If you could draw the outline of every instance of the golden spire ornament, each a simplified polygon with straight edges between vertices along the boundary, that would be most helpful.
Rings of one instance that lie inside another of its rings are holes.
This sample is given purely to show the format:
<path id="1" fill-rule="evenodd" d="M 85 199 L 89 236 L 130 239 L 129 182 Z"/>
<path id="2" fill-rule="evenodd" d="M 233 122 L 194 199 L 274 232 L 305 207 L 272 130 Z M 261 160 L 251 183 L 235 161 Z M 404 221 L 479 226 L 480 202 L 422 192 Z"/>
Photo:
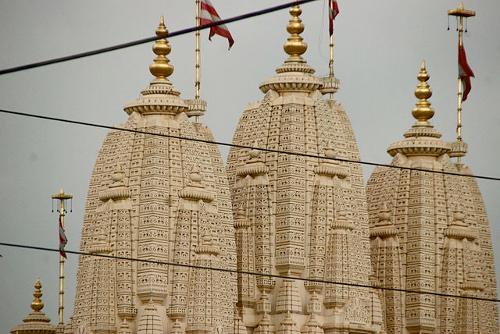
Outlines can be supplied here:
<path id="1" fill-rule="evenodd" d="M 284 63 L 293 62 L 298 62 L 302 63 L 305 62 L 301 55 L 307 51 L 307 44 L 303 40 L 303 39 L 300 35 L 304 30 L 304 25 L 302 21 L 299 16 L 301 15 L 302 11 L 299 6 L 292 6 L 289 11 L 292 16 L 288 23 L 287 30 L 290 35 L 287 40 L 283 47 L 285 52 L 290 56 Z"/>
<path id="2" fill-rule="evenodd" d="M 429 126 L 428 120 L 432 118 L 434 114 L 434 111 L 428 99 L 432 96 L 432 92 L 428 83 L 427 82 L 430 78 L 427 71 L 425 62 L 424 60 L 421 64 L 419 73 L 417 77 L 419 81 L 414 94 L 420 100 L 416 103 L 416 107 L 412 110 L 412 114 L 417 121 L 417 125 Z"/>
<path id="3" fill-rule="evenodd" d="M 166 56 L 171 53 L 171 48 L 169 43 L 166 39 L 167 34 L 168 36 L 168 31 L 165 25 L 163 16 L 160 17 L 160 23 L 155 32 L 158 38 L 161 38 L 156 40 L 153 46 L 153 52 L 157 55 L 153 63 L 149 67 L 151 74 L 155 76 L 159 80 L 164 81 L 174 72 L 174 67 L 170 64 L 169 60 Z"/>
<path id="4" fill-rule="evenodd" d="M 44 305 L 44 304 L 41 299 L 42 295 L 43 295 L 41 291 L 42 286 L 40 281 L 38 278 L 34 286 L 35 290 L 33 294 L 34 298 L 31 304 L 31 307 L 34 312 L 39 312 L 43 309 Z"/>

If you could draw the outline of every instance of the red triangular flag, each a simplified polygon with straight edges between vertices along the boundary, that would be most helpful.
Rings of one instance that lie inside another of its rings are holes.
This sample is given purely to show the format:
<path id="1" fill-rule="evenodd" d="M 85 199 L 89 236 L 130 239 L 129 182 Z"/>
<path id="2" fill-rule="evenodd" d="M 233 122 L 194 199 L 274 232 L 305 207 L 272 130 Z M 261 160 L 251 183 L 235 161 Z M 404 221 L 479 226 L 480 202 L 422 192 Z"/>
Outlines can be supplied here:
<path id="1" fill-rule="evenodd" d="M 200 24 L 202 25 L 209 24 L 222 20 L 221 19 L 214 7 L 209 0 L 202 0 L 201 3 Z M 214 26 L 210 28 L 209 36 L 209 40 L 216 34 L 223 37 L 227 39 L 229 44 L 229 50 L 234 43 L 234 40 L 226 25 L 222 24 L 223 25 Z"/>
<path id="2" fill-rule="evenodd" d="M 332 36 L 333 34 L 334 23 L 335 17 L 339 14 L 339 10 L 338 5 L 336 0 L 329 0 L 329 35 Z"/>
<path id="3" fill-rule="evenodd" d="M 466 101 L 466 100 L 471 89 L 471 82 L 470 77 L 474 77 L 474 73 L 468 64 L 467 61 L 465 50 L 462 44 L 459 44 L 458 53 L 458 66 L 459 78 L 461 79 L 463 88 L 462 101 Z"/>

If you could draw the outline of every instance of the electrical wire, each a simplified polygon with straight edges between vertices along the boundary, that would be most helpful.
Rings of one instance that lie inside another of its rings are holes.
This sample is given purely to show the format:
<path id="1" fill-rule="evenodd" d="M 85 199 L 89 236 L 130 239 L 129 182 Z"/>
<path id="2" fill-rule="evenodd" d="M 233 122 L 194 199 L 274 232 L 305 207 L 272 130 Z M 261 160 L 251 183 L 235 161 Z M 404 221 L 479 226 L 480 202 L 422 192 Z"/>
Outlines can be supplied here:
<path id="1" fill-rule="evenodd" d="M 290 279 L 308 282 L 337 285 L 360 288 L 365 288 L 389 291 L 409 293 L 431 295 L 441 297 L 445 297 L 463 299 L 468 299 L 491 302 L 500 303 L 500 299 L 470 296 L 456 295 L 430 291 L 425 291 L 376 286 L 354 283 L 340 282 L 321 279 L 317 279 L 287 276 L 283 275 L 260 273 L 248 271 L 243 271 L 234 269 L 220 268 L 187 264 L 183 264 L 172 262 L 126 257 L 113 255 L 101 254 L 77 251 L 65 250 L 65 253 L 75 255 L 97 257 L 118 260 L 122 260 L 168 266 L 207 270 L 229 273 L 272 278 L 286 279 Z M 38 246 L 0 242 L 0 246 L 19 248 L 41 251 L 56 252 L 60 252 L 60 249 Z"/>
<path id="2" fill-rule="evenodd" d="M 236 148 L 263 151 L 261 152 L 284 154 L 326 160 L 330 160 L 340 162 L 366 165 L 380 167 L 423 172 L 454 176 L 465 177 L 495 181 L 500 181 L 500 177 L 487 176 L 471 174 L 464 174 L 452 172 L 426 169 L 422 168 L 399 166 L 374 162 L 334 157 L 328 157 L 304 153 L 298 152 L 284 151 L 276 149 L 262 148 L 216 141 L 165 134 L 154 133 L 135 129 L 130 129 L 100 124 L 54 117 L 13 111 L 4 109 L 0 109 L 0 113 L 33 118 L 66 123 L 91 127 L 149 135 L 181 140 L 191 141 Z"/>
<path id="3" fill-rule="evenodd" d="M 319 0 L 298 0 L 275 6 L 239 15 L 207 24 L 192 27 L 179 30 L 169 33 L 165 36 L 160 38 L 158 36 L 148 37 L 128 42 L 93 50 L 70 55 L 22 65 L 0 70 L 0 76 L 3 75 L 51 65 L 70 61 L 110 52 L 127 48 L 147 43 L 164 38 L 169 38 L 207 29 L 217 26 L 259 16 L 288 8 L 297 5 L 304 4 Z"/>

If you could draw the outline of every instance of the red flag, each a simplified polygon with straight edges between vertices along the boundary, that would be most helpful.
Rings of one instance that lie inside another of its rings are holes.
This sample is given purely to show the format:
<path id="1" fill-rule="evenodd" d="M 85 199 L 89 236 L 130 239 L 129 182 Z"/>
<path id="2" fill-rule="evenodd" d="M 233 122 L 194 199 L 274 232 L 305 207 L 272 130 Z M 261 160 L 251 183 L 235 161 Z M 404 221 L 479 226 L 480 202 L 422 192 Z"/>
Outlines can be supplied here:
<path id="1" fill-rule="evenodd" d="M 336 0 L 329 0 L 329 33 L 331 37 L 333 35 L 334 21 L 335 17 L 339 14 L 339 10 L 338 5 Z"/>
<path id="2" fill-rule="evenodd" d="M 467 61 L 465 50 L 462 44 L 459 44 L 458 53 L 458 66 L 459 78 L 461 79 L 463 88 L 462 101 L 466 101 L 466 100 L 471 89 L 471 82 L 470 77 L 474 77 L 474 73 L 468 64 Z"/>
<path id="3" fill-rule="evenodd" d="M 67 239 L 65 233 L 62 221 L 62 215 L 59 215 L 59 245 L 60 255 L 64 257 L 65 258 L 67 258 L 64 248 L 67 243 Z"/>
<path id="4" fill-rule="evenodd" d="M 209 0 L 202 0 L 201 2 L 200 25 L 210 24 L 221 20 L 221 19 L 217 12 Z M 216 34 L 223 37 L 227 39 L 229 44 L 229 50 L 234 43 L 234 40 L 226 25 L 222 24 L 223 25 L 214 26 L 210 28 L 209 36 L 209 40 Z"/>

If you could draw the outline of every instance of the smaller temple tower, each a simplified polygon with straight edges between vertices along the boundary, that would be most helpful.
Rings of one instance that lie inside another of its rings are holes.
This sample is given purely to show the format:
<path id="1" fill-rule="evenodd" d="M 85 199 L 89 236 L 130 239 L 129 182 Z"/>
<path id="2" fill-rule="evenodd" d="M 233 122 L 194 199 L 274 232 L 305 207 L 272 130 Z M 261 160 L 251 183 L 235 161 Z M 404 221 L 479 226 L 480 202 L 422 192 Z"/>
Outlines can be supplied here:
<path id="1" fill-rule="evenodd" d="M 498 333 L 498 314 L 496 303 L 462 298 L 436 296 L 425 292 L 438 292 L 446 294 L 489 298 L 496 299 L 496 287 L 490 229 L 480 191 L 469 167 L 463 164 L 451 161 L 450 157 L 453 153 L 453 145 L 441 139 L 441 135 L 429 121 L 435 115 L 429 99 L 433 94 L 428 83 L 429 77 L 426 67 L 423 62 L 418 75 L 418 84 L 414 94 L 418 100 L 412 114 L 416 121 L 404 135 L 404 139 L 393 144 L 387 150 L 393 158 L 392 165 L 400 168 L 377 167 L 368 181 L 368 197 L 372 262 L 377 282 L 382 287 L 417 291 L 421 293 L 407 293 L 396 291 L 383 291 L 383 311 L 387 333 L 431 334 L 438 333 Z"/>
<path id="2" fill-rule="evenodd" d="M 12 334 L 56 334 L 56 328 L 50 324 L 50 320 L 41 309 L 45 308 L 41 298 L 43 294 L 41 290 L 42 284 L 38 278 L 34 286 L 33 300 L 31 306 L 32 311 L 23 319 L 23 323 L 18 325 L 9 332 Z"/>

